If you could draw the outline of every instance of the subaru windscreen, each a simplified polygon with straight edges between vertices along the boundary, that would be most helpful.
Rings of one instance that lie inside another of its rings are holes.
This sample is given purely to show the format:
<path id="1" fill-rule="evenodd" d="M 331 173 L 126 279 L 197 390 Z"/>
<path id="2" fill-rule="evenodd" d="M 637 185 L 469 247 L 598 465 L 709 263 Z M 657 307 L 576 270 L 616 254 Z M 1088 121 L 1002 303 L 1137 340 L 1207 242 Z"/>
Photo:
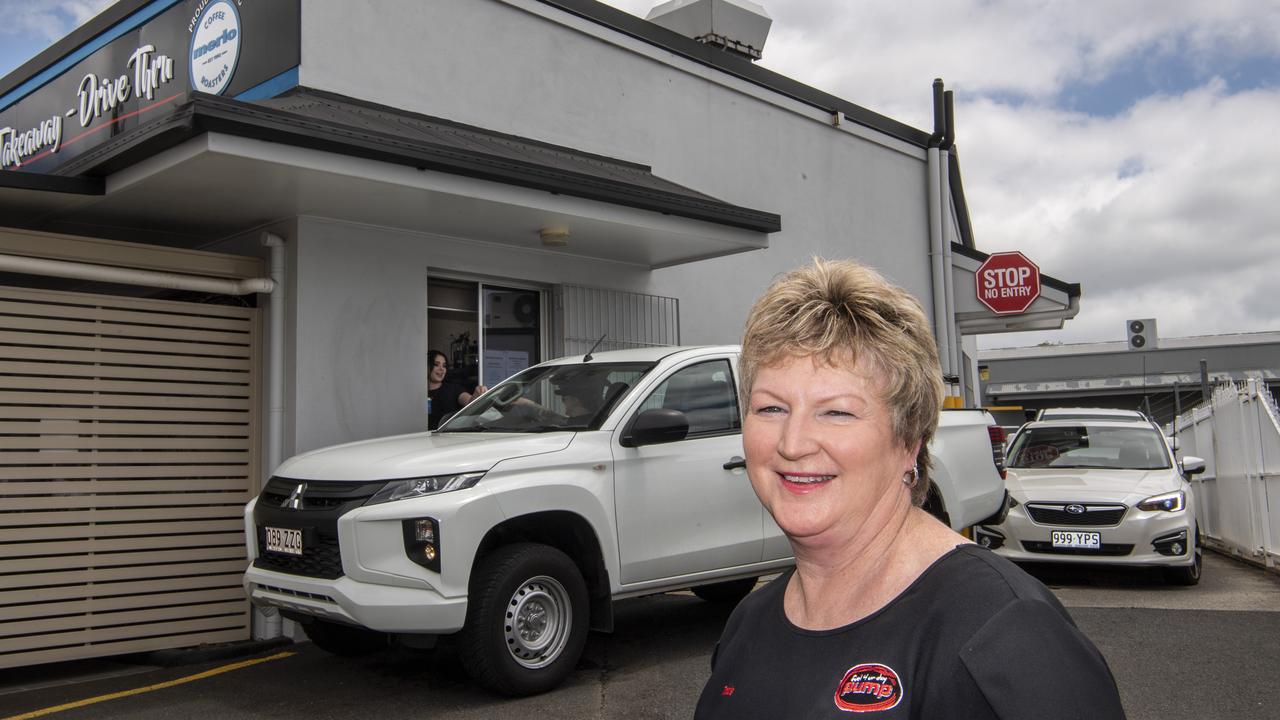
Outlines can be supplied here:
<path id="1" fill-rule="evenodd" d="M 1162 437 L 1151 426 L 1131 427 L 1074 424 L 1023 428 L 1010 449 L 1008 467 L 1023 469 L 1078 468 L 1099 468 L 1133 470 L 1149 470 L 1170 468 L 1170 461 Z"/>

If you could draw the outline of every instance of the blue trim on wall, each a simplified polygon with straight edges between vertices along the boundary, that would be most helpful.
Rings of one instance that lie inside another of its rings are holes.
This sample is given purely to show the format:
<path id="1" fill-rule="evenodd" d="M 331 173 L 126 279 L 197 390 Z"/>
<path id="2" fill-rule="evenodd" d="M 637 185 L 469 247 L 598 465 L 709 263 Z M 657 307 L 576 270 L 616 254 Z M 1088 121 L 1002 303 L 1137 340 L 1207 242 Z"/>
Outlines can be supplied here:
<path id="1" fill-rule="evenodd" d="M 236 95 L 234 99 L 244 101 L 252 101 L 275 97 L 299 85 L 299 67 L 296 66 L 284 72 Z"/>
<path id="2" fill-rule="evenodd" d="M 51 81 L 76 64 L 114 40 L 135 29 L 182 0 L 156 0 L 91 40 L 22 83 L 0 98 L 0 111 L 4 110 Z"/>

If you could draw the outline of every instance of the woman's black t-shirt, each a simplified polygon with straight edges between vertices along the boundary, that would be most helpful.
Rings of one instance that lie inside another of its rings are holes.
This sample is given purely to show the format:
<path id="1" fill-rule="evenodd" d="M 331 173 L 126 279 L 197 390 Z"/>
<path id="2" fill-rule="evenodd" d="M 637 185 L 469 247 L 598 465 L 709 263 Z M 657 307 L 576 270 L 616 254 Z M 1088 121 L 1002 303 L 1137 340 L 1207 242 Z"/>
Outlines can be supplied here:
<path id="1" fill-rule="evenodd" d="M 434 390 L 429 389 L 430 406 L 428 430 L 436 430 L 444 416 L 457 412 L 463 406 L 459 401 L 459 396 L 465 392 L 462 386 L 446 381 Z"/>
<path id="2" fill-rule="evenodd" d="M 885 608 L 851 625 L 824 631 L 803 630 L 786 619 L 782 599 L 790 571 L 743 600 L 731 616 L 712 657 L 713 672 L 697 704 L 697 720 L 734 719 L 850 718 L 851 713 L 878 720 L 942 718 L 1063 720 L 1070 718 L 1101 720 L 1124 717 L 1115 682 L 1101 654 L 1077 628 L 1051 591 L 1008 561 L 978 546 L 965 544 L 941 557 Z"/>

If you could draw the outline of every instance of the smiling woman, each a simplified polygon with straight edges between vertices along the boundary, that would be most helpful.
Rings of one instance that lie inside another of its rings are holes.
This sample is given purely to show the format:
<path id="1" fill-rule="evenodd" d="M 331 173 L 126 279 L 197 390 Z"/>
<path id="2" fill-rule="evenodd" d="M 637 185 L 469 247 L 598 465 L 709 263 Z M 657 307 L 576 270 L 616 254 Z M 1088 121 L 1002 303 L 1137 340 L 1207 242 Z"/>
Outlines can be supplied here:
<path id="1" fill-rule="evenodd" d="M 926 445 L 935 431 L 942 392 L 936 348 L 920 303 L 869 269 L 855 263 L 817 261 L 780 279 L 757 301 L 748 319 L 742 349 L 743 441 L 751 487 L 789 539 L 797 567 L 745 599 L 731 616 L 713 656 L 713 672 L 697 705 L 697 718 L 845 717 L 848 712 L 877 712 L 881 718 L 1123 718 L 1116 686 L 1105 661 L 1046 588 L 1008 562 L 956 534 L 920 509 L 928 473 Z"/>

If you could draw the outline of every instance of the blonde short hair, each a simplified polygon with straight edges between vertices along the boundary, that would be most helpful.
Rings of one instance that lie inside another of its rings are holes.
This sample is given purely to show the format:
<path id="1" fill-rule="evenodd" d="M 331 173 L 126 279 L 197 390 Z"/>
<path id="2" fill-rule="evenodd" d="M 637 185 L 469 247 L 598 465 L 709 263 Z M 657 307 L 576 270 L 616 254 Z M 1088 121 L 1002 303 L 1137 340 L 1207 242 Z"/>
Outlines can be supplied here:
<path id="1" fill-rule="evenodd" d="M 773 283 L 753 305 L 747 320 L 742 343 L 740 392 L 744 409 L 759 369 L 790 358 L 811 357 L 851 371 L 861 363 L 879 385 L 880 398 L 890 410 L 893 437 L 906 448 L 921 443 L 917 463 L 920 475 L 911 497 L 917 505 L 924 503 L 928 489 L 928 443 L 936 429 L 944 392 L 935 338 L 920 303 L 910 293 L 892 284 L 871 268 L 853 261 L 815 258 L 811 264 L 791 271 Z"/>

